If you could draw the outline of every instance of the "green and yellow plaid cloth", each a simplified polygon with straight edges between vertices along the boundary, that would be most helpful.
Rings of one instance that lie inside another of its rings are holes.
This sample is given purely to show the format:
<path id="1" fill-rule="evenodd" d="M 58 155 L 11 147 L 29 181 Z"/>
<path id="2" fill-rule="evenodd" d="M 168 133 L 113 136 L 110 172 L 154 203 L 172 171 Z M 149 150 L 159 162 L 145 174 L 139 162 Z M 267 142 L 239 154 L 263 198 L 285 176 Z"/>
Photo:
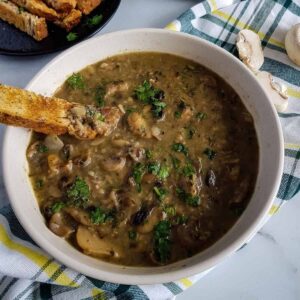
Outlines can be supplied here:
<path id="1" fill-rule="evenodd" d="M 168 25 L 168 29 L 185 32 L 207 40 L 219 46 L 236 55 L 235 39 L 237 34 L 241 29 L 248 28 L 258 33 L 262 41 L 265 57 L 265 62 L 262 68 L 287 84 L 290 99 L 288 111 L 279 115 L 284 133 L 285 145 L 285 159 L 284 172 L 279 192 L 274 202 L 270 215 L 274 214 L 284 202 L 296 195 L 300 189 L 300 87 L 300 69 L 288 59 L 284 46 L 284 38 L 287 31 L 293 24 L 300 23 L 300 2 L 289 0 L 259 0 L 245 1 L 223 0 L 212 0 L 201 2 L 184 13 L 179 18 Z M 169 299 L 180 293 L 201 278 L 205 274 L 201 274 L 171 283 L 148 286 L 131 286 L 114 284 L 86 277 L 60 264 L 50 257 L 33 242 L 19 224 L 10 207 L 5 205 L 0 211 L 0 299 L 111 299 Z"/>

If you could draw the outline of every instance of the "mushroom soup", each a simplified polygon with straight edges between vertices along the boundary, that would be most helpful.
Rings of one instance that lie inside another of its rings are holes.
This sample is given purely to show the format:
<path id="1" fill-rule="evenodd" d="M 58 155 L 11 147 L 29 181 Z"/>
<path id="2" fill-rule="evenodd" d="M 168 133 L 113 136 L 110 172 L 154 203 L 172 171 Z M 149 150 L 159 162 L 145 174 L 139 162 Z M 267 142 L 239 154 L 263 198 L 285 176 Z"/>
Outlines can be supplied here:
<path id="1" fill-rule="evenodd" d="M 112 57 L 87 67 L 78 73 L 71 75 L 57 92 L 56 96 L 85 104 L 95 104 L 100 107 L 117 107 L 123 114 L 117 126 L 109 135 L 90 141 L 83 141 L 67 135 L 56 137 L 34 133 L 27 151 L 31 182 L 47 225 L 55 234 L 65 239 L 80 251 L 103 260 L 123 265 L 142 266 L 152 266 L 171 263 L 193 255 L 207 248 L 223 236 L 237 220 L 247 206 L 254 190 L 258 169 L 258 144 L 253 119 L 234 90 L 221 78 L 206 68 L 192 61 L 174 55 L 155 53 L 131 53 Z M 100 114 L 96 117 L 102 122 L 104 117 Z"/>

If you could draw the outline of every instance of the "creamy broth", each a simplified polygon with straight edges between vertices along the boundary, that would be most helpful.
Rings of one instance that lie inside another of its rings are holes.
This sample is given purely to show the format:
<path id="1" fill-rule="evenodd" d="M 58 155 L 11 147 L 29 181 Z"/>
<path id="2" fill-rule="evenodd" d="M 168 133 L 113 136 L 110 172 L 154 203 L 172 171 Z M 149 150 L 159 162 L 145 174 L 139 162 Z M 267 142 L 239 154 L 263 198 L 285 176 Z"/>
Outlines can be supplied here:
<path id="1" fill-rule="evenodd" d="M 87 67 L 67 80 L 57 92 L 56 96 L 80 103 L 106 107 L 117 107 L 123 112 L 117 127 L 110 135 L 90 141 L 78 140 L 68 135 L 57 137 L 33 134 L 27 153 L 30 169 L 30 178 L 43 215 L 50 230 L 68 241 L 80 251 L 103 260 L 123 265 L 152 266 L 171 263 L 191 256 L 207 248 L 223 236 L 236 221 L 245 209 L 254 190 L 258 169 L 258 144 L 253 120 L 237 94 L 223 79 L 204 67 L 192 61 L 172 55 L 159 53 L 131 53 L 112 57 Z"/>

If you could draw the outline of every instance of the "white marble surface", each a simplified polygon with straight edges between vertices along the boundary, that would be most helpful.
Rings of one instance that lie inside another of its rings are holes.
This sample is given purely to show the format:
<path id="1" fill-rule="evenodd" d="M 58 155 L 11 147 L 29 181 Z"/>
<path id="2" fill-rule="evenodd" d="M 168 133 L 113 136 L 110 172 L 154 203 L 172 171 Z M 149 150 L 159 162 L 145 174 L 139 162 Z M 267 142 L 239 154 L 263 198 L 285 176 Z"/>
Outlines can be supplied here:
<path id="1" fill-rule="evenodd" d="M 227 299 L 234 300 L 238 299 L 249 300 L 257 299 L 262 300 L 300 300 L 300 195 L 282 208 L 278 214 L 274 216 L 254 238 L 249 245 L 237 253 L 228 260 L 216 268 L 192 287 L 176 298 L 179 300 L 187 299 L 192 300 L 220 300 Z M 121 7 L 113 19 L 105 28 L 102 33 L 128 28 L 147 27 L 162 27 L 186 9 L 198 2 L 190 0 L 122 0 Z M 58 54 L 52 54 L 44 56 L 23 58 L 0 56 L 0 82 L 17 86 L 24 87 L 37 71 Z M 0 171 L 0 205 L 5 203 L 7 199 Z M 0 127 L 0 141 L 3 137 L 3 127 Z"/>

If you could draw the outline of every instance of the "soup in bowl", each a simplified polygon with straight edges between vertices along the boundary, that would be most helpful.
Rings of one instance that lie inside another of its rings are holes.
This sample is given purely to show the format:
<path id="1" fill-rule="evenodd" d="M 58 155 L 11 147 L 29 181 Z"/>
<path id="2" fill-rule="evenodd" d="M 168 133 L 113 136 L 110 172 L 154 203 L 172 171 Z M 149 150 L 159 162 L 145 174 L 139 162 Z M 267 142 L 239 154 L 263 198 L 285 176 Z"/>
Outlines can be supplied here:
<path id="1" fill-rule="evenodd" d="M 85 111 L 77 113 L 98 118 L 100 123 L 106 121 L 95 107 L 118 107 L 121 116 L 117 126 L 109 135 L 90 141 L 82 141 L 66 135 L 61 137 L 29 133 L 22 129 L 8 129 L 4 147 L 6 183 L 13 207 L 23 226 L 39 244 L 57 259 L 79 271 L 99 279 L 128 284 L 166 282 L 206 270 L 239 248 L 259 227 L 260 222 L 269 209 L 279 184 L 282 167 L 283 148 L 280 127 L 274 109 L 252 74 L 234 57 L 213 45 L 193 37 L 163 30 L 138 30 L 112 34 L 91 40 L 69 50 L 57 58 L 28 85 L 33 90 L 89 105 Z M 21 193 L 12 188 L 13 176 L 22 191 L 25 205 L 21 208 L 17 200 Z M 8 157 L 12 148 L 22 155 L 12 162 Z M 83 55 L 87 49 L 94 49 L 103 44 L 107 46 L 92 54 Z"/>

